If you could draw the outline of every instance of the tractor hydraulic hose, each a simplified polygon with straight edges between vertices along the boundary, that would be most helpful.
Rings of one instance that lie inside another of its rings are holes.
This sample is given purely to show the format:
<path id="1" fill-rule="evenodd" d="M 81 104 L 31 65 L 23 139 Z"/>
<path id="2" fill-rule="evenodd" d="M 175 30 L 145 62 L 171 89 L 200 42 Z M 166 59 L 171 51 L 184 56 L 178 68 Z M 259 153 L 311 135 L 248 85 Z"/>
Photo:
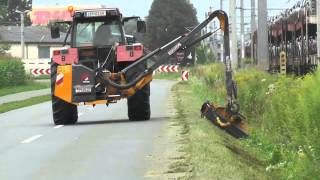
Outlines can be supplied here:
<path id="1" fill-rule="evenodd" d="M 142 73 L 136 78 L 130 82 L 129 82 L 125 84 L 117 84 L 117 83 L 113 81 L 108 78 L 107 79 L 103 77 L 104 76 L 100 73 L 98 74 L 98 78 L 99 77 L 101 81 L 102 79 L 102 84 L 106 86 L 107 85 L 111 85 L 111 86 L 120 90 L 123 90 L 128 89 L 134 86 L 147 75 L 151 73 L 145 72 Z M 121 77 L 121 74 L 120 75 Z"/>

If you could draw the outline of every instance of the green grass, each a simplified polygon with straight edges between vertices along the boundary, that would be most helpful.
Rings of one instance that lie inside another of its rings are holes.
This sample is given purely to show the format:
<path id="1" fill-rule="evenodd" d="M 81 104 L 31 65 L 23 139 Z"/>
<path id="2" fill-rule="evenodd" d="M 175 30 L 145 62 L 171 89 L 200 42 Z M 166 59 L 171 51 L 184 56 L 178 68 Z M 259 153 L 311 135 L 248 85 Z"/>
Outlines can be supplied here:
<path id="1" fill-rule="evenodd" d="M 38 76 L 35 76 L 34 79 L 39 80 L 50 80 L 50 75 L 42 75 Z"/>
<path id="2" fill-rule="evenodd" d="M 11 94 L 13 94 L 21 92 L 37 90 L 48 88 L 50 88 L 50 87 L 49 83 L 32 82 L 31 80 L 31 82 L 27 82 L 25 85 L 21 85 L 8 87 L 0 88 L 0 97 L 3 96 Z"/>
<path id="3" fill-rule="evenodd" d="M 51 98 L 51 96 L 49 95 L 46 95 L 42 96 L 34 97 L 32 98 L 20 101 L 13 102 L 2 104 L 0 106 L 0 113 L 4 113 L 9 111 L 21 108 L 33 105 L 45 102 L 50 100 Z"/>
<path id="4" fill-rule="evenodd" d="M 320 107 L 320 89 L 319 85 L 320 81 L 320 71 L 313 74 L 300 77 L 273 75 L 251 68 L 235 72 L 235 78 L 238 83 L 238 97 L 241 107 L 241 113 L 245 115 L 249 124 L 251 131 L 249 139 L 241 143 L 241 147 L 248 147 L 251 154 L 255 154 L 256 158 L 265 164 L 265 170 L 273 174 L 276 179 L 317 179 L 314 177 L 320 177 L 320 144 L 319 140 L 320 132 L 320 125 L 319 121 L 320 117 L 319 111 Z M 200 99 L 204 100 L 208 97 L 213 101 L 224 104 L 225 94 L 224 78 L 222 64 L 195 67 L 194 72 L 198 77 L 193 82 L 194 90 Z"/>
<path id="5" fill-rule="evenodd" d="M 181 79 L 181 73 L 161 73 L 157 72 L 156 75 L 153 76 L 154 79 L 160 79 L 173 80 L 177 80 Z"/>
<path id="6" fill-rule="evenodd" d="M 177 110 L 177 114 L 176 121 L 183 127 L 180 133 L 185 137 L 182 141 L 184 145 L 181 151 L 186 153 L 186 158 L 184 163 L 173 165 L 175 170 L 186 170 L 190 169 L 186 179 L 247 179 L 266 179 L 270 178 L 266 172 L 264 162 L 259 160 L 244 146 L 237 140 L 222 131 L 206 120 L 200 118 L 200 109 L 205 96 L 202 92 L 213 94 L 212 92 L 206 91 L 200 91 L 206 89 L 202 86 L 199 85 L 194 78 L 191 82 L 183 82 L 179 83 L 172 89 L 175 97 L 175 107 Z M 187 163 L 190 167 L 186 167 Z M 199 93 L 200 93 L 204 96 L 202 97 Z"/>

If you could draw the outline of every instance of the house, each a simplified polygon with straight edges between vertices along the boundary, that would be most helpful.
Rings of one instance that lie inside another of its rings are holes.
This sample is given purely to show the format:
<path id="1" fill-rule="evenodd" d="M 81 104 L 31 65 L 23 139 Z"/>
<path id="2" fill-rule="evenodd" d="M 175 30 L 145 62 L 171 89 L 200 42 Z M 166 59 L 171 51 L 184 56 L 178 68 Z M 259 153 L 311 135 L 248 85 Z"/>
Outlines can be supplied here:
<path id="1" fill-rule="evenodd" d="M 63 45 L 65 34 L 61 32 L 61 37 L 57 39 L 52 39 L 50 33 L 50 28 L 43 26 L 29 26 L 24 28 L 24 38 L 25 44 L 24 53 L 25 59 L 49 59 L 52 55 L 53 50 L 61 48 Z M 20 41 L 21 35 L 20 26 L 0 26 L 0 44 L 7 44 L 11 47 L 8 53 L 15 57 L 21 58 L 21 48 Z"/>

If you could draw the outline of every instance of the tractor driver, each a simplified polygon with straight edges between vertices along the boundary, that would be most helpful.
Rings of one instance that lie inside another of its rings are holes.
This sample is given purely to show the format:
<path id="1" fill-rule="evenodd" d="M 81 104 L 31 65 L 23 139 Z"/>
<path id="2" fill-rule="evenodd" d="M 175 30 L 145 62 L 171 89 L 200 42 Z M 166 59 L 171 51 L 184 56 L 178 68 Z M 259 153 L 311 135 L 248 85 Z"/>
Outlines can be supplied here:
<path id="1" fill-rule="evenodd" d="M 93 41 L 93 45 L 97 47 L 102 46 L 114 45 L 115 43 L 119 43 L 119 37 L 116 35 L 120 34 L 120 30 L 118 25 L 106 22 L 105 22 L 98 27 L 94 35 Z"/>

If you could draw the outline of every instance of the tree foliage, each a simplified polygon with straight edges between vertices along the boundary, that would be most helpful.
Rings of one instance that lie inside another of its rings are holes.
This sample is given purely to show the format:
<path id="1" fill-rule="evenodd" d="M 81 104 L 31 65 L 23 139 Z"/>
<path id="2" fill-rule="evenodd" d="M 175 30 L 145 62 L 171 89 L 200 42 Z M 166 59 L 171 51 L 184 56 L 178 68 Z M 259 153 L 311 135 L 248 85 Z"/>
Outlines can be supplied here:
<path id="1" fill-rule="evenodd" d="M 153 2 L 147 18 L 147 23 L 148 31 L 146 35 L 145 43 L 150 49 L 154 49 L 163 45 L 172 40 L 178 36 L 187 32 L 185 28 L 188 27 L 192 27 L 198 24 L 196 15 L 196 11 L 192 4 L 187 0 L 154 0 Z"/>
<path id="2" fill-rule="evenodd" d="M 15 11 L 19 10 L 20 11 L 31 10 L 32 6 L 32 0 L 11 0 L 3 2 L 1 2 L 5 0 L 0 0 L 0 2 L 2 5 L 0 8 L 0 24 L 3 24 L 8 25 L 8 24 L 12 25 L 16 25 L 20 24 L 20 14 Z M 31 20 L 29 15 L 25 15 L 24 20 L 25 25 L 31 25 Z"/>
<path id="3" fill-rule="evenodd" d="M 7 6 L 5 2 L 5 0 L 0 0 L 0 22 L 2 22 L 5 18 L 7 15 Z"/>

